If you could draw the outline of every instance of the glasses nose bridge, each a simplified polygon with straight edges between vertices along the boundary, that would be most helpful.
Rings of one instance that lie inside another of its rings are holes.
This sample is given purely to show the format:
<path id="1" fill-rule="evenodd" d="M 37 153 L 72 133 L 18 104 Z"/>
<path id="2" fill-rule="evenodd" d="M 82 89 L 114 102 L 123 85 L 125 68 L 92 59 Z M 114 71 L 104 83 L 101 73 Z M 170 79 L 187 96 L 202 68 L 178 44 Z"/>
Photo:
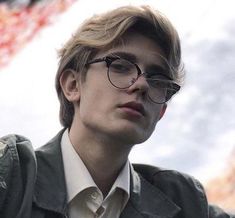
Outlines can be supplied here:
<path id="1" fill-rule="evenodd" d="M 135 65 L 137 70 L 137 74 L 138 74 L 136 79 L 135 82 L 141 77 L 143 76 L 145 78 L 145 82 L 148 84 L 147 80 L 146 79 L 147 72 L 145 72 L 142 70 L 141 69 L 136 63 Z"/>
<path id="2" fill-rule="evenodd" d="M 142 76 L 144 77 L 142 82 L 140 82 L 141 84 L 142 85 L 140 86 L 149 87 L 149 85 L 146 79 L 146 75 L 147 73 L 142 71 L 138 65 L 136 64 L 134 64 L 137 70 L 137 77 L 132 81 L 132 85 L 138 83 L 138 81 L 141 81 L 139 80 Z"/>

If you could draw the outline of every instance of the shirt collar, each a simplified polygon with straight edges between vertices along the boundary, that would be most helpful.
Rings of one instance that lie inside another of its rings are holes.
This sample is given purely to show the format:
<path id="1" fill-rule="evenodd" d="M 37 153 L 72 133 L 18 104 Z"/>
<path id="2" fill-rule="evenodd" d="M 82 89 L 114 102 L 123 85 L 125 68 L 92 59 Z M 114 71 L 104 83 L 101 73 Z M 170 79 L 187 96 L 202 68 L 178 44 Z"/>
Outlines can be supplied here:
<path id="1" fill-rule="evenodd" d="M 67 196 L 68 194 L 67 201 L 69 202 L 79 193 L 87 188 L 92 187 L 96 187 L 98 188 L 91 176 L 89 172 L 81 159 L 75 150 L 69 138 L 68 128 L 63 134 L 61 141 L 61 147 L 62 155 L 64 166 L 65 178 L 67 190 Z M 108 195 L 115 191 L 116 187 L 122 189 L 126 194 L 125 202 L 127 202 L 129 198 L 130 192 L 130 165 L 129 161 L 127 161 L 113 185 Z"/>
<path id="2" fill-rule="evenodd" d="M 36 151 L 37 165 L 37 175 L 33 200 L 35 205 L 41 209 L 58 213 L 65 217 L 67 210 L 67 198 L 65 178 L 60 144 L 63 133 L 65 130 L 63 129 L 48 143 Z M 180 211 L 180 207 L 176 205 L 172 200 L 172 192 L 167 195 L 158 188 L 149 183 L 146 179 L 139 175 L 143 173 L 149 175 L 146 177 L 152 179 L 157 172 L 149 169 L 142 170 L 142 166 L 138 167 L 134 170 L 130 164 L 131 177 L 130 182 L 130 199 L 127 204 L 120 217 L 125 218 L 133 217 L 137 218 L 141 218 L 147 214 L 152 217 L 174 217 Z M 164 184 L 166 189 L 174 188 L 167 179 L 168 183 Z M 139 172 L 138 174 L 135 170 Z"/>
<path id="3" fill-rule="evenodd" d="M 124 193 L 125 193 L 123 197 L 122 208 L 123 209 L 127 203 L 130 197 L 130 174 L 131 170 L 130 169 L 130 164 L 128 160 L 126 163 L 119 174 L 119 175 L 113 185 L 107 197 L 108 197 L 118 188 L 124 191 Z"/>
<path id="4" fill-rule="evenodd" d="M 113 185 L 110 192 L 112 192 L 114 189 L 118 187 L 119 188 L 123 190 L 129 195 L 130 193 L 130 164 L 128 160 L 122 169 Z"/>

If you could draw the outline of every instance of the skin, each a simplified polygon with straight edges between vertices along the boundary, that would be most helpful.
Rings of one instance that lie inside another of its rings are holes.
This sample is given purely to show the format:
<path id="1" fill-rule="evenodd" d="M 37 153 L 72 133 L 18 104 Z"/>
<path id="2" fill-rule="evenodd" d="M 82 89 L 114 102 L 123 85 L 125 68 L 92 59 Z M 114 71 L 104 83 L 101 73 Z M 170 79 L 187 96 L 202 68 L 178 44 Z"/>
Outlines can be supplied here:
<path id="1" fill-rule="evenodd" d="M 125 90 L 118 89 L 112 86 L 108 80 L 106 62 L 102 62 L 90 65 L 86 76 L 86 80 L 81 83 L 76 72 L 71 71 L 67 71 L 63 73 L 60 79 L 60 84 L 67 99 L 74 104 L 75 113 L 69 135 L 72 144 L 83 161 L 95 182 L 102 192 L 106 196 L 119 173 L 122 166 L 126 163 L 129 153 L 134 145 L 142 142 L 148 139 L 154 130 L 157 123 L 165 113 L 166 105 L 155 104 L 148 99 L 147 94 L 149 87 L 144 77 L 140 77 L 132 86 Z M 132 53 L 137 58 L 136 62 L 144 73 L 148 67 L 156 64 L 161 65 L 161 61 L 158 54 L 163 55 L 163 53 L 159 46 L 152 40 L 144 36 L 137 33 L 127 33 L 123 39 L 123 44 L 107 51 L 100 51 L 95 58 L 103 57 L 111 53 L 120 52 Z M 143 106 L 145 112 L 142 114 L 129 107 L 122 106 L 129 102 L 137 103 Z"/>

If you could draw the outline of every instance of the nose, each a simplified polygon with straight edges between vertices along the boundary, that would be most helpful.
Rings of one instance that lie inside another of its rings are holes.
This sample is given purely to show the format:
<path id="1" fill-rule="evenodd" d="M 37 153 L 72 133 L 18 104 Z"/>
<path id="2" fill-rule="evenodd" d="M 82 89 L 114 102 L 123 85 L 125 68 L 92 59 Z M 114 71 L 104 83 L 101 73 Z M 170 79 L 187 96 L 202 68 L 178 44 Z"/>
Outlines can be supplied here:
<path id="1" fill-rule="evenodd" d="M 127 92 L 131 94 L 131 93 L 136 92 L 138 92 L 142 94 L 143 95 L 147 94 L 149 87 L 149 85 L 144 75 L 145 74 L 142 74 L 138 76 L 137 79 L 133 80 L 133 82 L 131 86 L 127 89 Z"/>

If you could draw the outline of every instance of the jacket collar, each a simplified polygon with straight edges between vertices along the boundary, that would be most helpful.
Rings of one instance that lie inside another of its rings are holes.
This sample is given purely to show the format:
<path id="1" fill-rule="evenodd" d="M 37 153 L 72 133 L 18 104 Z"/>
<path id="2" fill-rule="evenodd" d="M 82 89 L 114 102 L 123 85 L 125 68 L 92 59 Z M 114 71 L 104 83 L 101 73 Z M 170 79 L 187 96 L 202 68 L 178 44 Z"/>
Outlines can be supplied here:
<path id="1" fill-rule="evenodd" d="M 67 199 L 65 178 L 64 173 L 64 169 L 60 144 L 62 135 L 64 131 L 63 129 L 48 143 L 36 151 L 37 163 L 37 176 L 34 195 L 34 202 L 37 206 L 47 210 L 63 214 L 66 214 L 67 207 Z M 146 217 L 151 218 L 173 218 L 181 209 L 176 205 L 163 193 L 156 187 L 151 184 L 135 171 L 131 165 L 131 185 L 130 198 L 126 206 L 121 215 L 121 218 L 129 218 L 133 217 L 138 218 Z"/>
<path id="2" fill-rule="evenodd" d="M 67 200 L 66 187 L 62 157 L 60 142 L 64 130 L 62 130 L 50 141 L 45 145 L 36 151 L 37 165 L 37 177 L 35 186 L 34 199 L 34 203 L 39 207 L 47 210 L 52 211 L 63 214 L 67 213 L 66 212 L 66 208 Z"/>
<path id="3" fill-rule="evenodd" d="M 179 207 L 173 202 L 162 192 L 156 187 L 151 184 L 134 170 L 131 165 L 131 173 L 132 177 L 131 184 L 131 194 L 130 199 L 128 203 L 122 213 L 120 218 L 128 218 L 132 217 L 139 218 L 145 217 L 152 218 L 172 218 L 180 211 L 180 207 Z"/>

